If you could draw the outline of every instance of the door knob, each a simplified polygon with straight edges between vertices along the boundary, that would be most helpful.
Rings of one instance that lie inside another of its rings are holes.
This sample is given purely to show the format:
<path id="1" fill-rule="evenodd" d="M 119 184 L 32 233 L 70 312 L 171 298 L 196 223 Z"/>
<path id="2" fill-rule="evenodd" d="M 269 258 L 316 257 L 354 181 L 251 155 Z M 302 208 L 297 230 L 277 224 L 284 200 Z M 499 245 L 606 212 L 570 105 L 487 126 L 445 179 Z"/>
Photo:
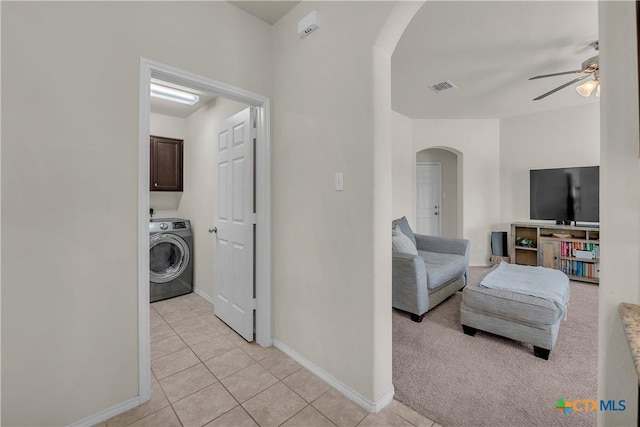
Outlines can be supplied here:
<path id="1" fill-rule="evenodd" d="M 208 229 L 209 233 L 216 233 L 217 235 L 217 227 L 212 227 L 214 228 L 210 228 L 209 231 Z"/>

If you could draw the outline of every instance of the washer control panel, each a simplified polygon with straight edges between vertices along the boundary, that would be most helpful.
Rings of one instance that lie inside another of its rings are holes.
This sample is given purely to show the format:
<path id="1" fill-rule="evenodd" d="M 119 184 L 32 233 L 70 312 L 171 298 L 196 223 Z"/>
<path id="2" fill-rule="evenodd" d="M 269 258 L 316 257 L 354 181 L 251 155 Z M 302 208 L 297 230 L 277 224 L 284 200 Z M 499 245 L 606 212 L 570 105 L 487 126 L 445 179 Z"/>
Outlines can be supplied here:
<path id="1" fill-rule="evenodd" d="M 170 231 L 177 230 L 190 230 L 190 221 L 188 220 L 168 218 L 166 219 L 152 219 L 149 224 L 149 231 L 152 232 Z"/>

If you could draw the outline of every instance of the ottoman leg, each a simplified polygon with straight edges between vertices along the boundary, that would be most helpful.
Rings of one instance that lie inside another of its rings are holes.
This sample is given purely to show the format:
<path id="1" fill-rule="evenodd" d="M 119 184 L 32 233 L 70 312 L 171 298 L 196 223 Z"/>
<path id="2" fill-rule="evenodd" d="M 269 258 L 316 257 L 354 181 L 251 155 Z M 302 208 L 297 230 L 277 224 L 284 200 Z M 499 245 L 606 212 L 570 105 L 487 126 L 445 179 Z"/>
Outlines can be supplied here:
<path id="1" fill-rule="evenodd" d="M 550 350 L 548 349 L 541 348 L 536 346 L 534 346 L 534 352 L 535 356 L 541 358 L 545 360 L 548 360 L 550 354 Z"/>
<path id="2" fill-rule="evenodd" d="M 462 325 L 463 330 L 464 334 L 471 336 L 475 336 L 475 335 L 477 331 L 475 328 L 465 325 Z"/>

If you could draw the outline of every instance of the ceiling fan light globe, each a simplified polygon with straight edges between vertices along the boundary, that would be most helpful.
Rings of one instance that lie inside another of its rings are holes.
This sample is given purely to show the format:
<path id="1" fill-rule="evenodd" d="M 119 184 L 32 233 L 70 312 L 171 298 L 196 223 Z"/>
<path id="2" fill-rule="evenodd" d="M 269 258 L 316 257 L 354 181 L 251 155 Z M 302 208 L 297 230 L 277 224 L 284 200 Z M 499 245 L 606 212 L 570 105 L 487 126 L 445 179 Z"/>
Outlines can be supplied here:
<path id="1" fill-rule="evenodd" d="M 590 80 L 583 84 L 577 87 L 576 86 L 576 90 L 581 96 L 588 97 L 589 97 L 598 84 L 596 80 Z"/>
<path id="2" fill-rule="evenodd" d="M 596 90 L 596 97 L 598 97 L 598 99 L 601 95 L 601 85 L 598 83 Z"/>

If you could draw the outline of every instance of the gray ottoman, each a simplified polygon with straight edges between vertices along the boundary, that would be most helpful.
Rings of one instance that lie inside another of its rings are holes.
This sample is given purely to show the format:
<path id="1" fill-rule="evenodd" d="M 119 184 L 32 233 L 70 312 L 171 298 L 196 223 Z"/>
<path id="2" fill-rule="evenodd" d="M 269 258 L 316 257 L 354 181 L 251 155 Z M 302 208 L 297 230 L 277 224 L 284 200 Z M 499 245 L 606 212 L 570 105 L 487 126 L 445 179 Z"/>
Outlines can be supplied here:
<path id="1" fill-rule="evenodd" d="M 462 327 L 465 334 L 474 336 L 477 330 L 484 331 L 515 340 L 532 344 L 536 356 L 547 360 L 556 341 L 559 329 L 566 307 L 559 307 L 554 302 L 534 296 L 503 290 L 486 288 L 479 285 L 484 275 L 477 282 L 470 284 L 463 290 L 460 310 Z M 568 277 L 566 281 L 556 285 L 568 287 Z"/>

